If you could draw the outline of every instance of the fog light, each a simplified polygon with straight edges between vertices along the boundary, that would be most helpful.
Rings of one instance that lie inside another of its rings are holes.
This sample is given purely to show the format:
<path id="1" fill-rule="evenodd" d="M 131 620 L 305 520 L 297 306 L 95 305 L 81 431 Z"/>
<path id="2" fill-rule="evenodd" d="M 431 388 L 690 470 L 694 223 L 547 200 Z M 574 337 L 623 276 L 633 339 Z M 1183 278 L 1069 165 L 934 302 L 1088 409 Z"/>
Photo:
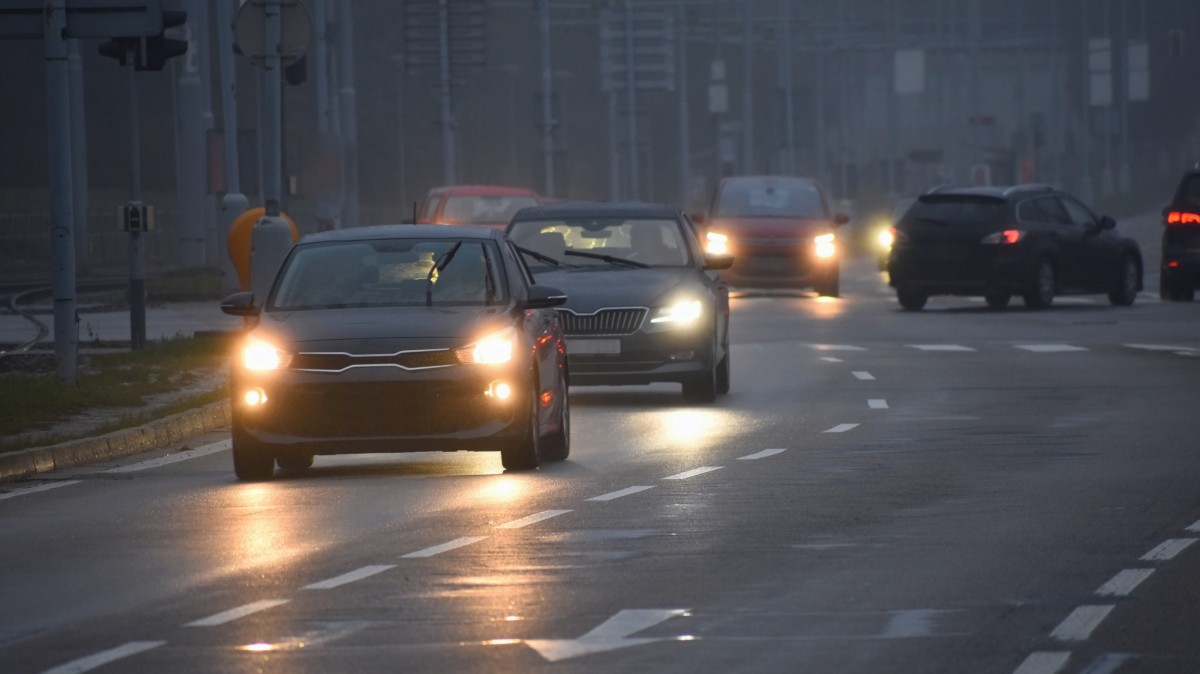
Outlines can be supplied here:
<path id="1" fill-rule="evenodd" d="M 253 388 L 248 390 L 244 393 L 243 400 L 246 406 L 251 407 L 257 407 L 267 403 L 267 394 L 260 388 Z"/>
<path id="2" fill-rule="evenodd" d="M 489 397 L 498 400 L 506 400 L 511 397 L 512 392 L 511 388 L 507 383 L 501 382 L 493 382 L 489 387 L 485 394 Z"/>
<path id="3" fill-rule="evenodd" d="M 669 359 L 672 361 L 686 361 L 695 359 L 695 350 L 686 350 L 684 351 L 677 351 L 669 353 Z"/>

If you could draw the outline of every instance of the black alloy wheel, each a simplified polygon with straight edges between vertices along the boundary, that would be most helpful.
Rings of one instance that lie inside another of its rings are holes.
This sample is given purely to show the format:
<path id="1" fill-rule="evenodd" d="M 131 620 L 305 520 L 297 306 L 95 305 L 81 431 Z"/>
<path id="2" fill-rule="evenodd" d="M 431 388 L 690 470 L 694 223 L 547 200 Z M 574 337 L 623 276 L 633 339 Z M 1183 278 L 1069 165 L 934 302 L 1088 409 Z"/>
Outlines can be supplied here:
<path id="1" fill-rule="evenodd" d="M 570 413 L 568 395 L 567 377 L 565 373 L 560 377 L 559 386 L 561 391 L 559 403 L 559 421 L 557 429 L 541 439 L 541 450 L 543 458 L 549 461 L 563 461 L 569 457 L 570 449 Z"/>
<path id="2" fill-rule="evenodd" d="M 728 344 L 728 334 L 723 340 L 723 357 L 718 363 L 716 373 L 716 392 L 721 395 L 728 394 L 730 390 L 731 382 L 731 356 Z"/>
<path id="3" fill-rule="evenodd" d="M 235 474 L 238 479 L 244 481 L 262 481 L 270 479 L 274 475 L 275 463 L 275 458 L 270 448 L 252 439 L 235 422 L 232 432 L 232 454 Z"/>
<path id="4" fill-rule="evenodd" d="M 1047 307 L 1051 305 L 1055 297 L 1057 282 L 1057 274 L 1053 264 L 1049 258 L 1043 257 L 1037 261 L 1029 289 L 1023 295 L 1025 305 L 1029 308 L 1038 309 Z"/>
<path id="5" fill-rule="evenodd" d="M 1006 307 L 1009 305 L 1011 298 L 1011 294 L 998 292 L 996 293 L 989 293 L 984 296 L 987 306 L 993 309 L 1001 309 Z"/>
<path id="6" fill-rule="evenodd" d="M 1120 276 L 1114 289 L 1108 293 L 1110 303 L 1116 306 L 1129 306 L 1133 304 L 1137 296 L 1140 276 L 1140 268 L 1136 260 L 1132 256 L 1127 256 L 1122 260 Z"/>
<path id="7" fill-rule="evenodd" d="M 924 308 L 928 299 L 928 295 L 922 292 L 899 287 L 897 290 L 897 297 L 900 304 L 904 310 L 911 311 L 919 311 Z"/>
<path id="8" fill-rule="evenodd" d="M 502 466 L 507 470 L 515 471 L 532 470 L 538 468 L 540 456 L 540 439 L 538 418 L 539 398 L 536 389 L 531 389 L 529 404 L 526 413 L 527 417 L 524 429 L 520 436 L 509 441 L 501 448 L 501 456 Z"/>

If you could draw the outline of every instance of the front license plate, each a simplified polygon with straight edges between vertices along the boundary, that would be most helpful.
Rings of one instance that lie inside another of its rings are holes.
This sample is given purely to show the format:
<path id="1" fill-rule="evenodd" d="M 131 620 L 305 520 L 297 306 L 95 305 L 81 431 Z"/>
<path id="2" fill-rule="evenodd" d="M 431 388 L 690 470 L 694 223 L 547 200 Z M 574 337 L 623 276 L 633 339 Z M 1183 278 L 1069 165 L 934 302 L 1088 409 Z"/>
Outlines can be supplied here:
<path id="1" fill-rule="evenodd" d="M 619 355 L 621 352 L 621 344 L 619 339 L 589 339 L 567 338 L 567 352 L 571 355 Z"/>

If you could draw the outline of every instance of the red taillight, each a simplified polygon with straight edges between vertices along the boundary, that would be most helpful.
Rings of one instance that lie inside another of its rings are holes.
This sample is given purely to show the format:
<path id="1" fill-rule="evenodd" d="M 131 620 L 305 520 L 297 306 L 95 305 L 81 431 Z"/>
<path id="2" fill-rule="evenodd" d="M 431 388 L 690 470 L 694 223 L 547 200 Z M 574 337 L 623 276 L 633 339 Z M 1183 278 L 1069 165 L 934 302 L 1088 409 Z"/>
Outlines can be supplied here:
<path id="1" fill-rule="evenodd" d="M 1178 268 L 1180 265 L 1179 261 L 1169 261 L 1166 265 L 1170 268 Z"/>
<path id="2" fill-rule="evenodd" d="M 992 233 L 984 237 L 980 243 L 994 245 L 998 244 L 1003 245 L 1010 245 L 1018 243 L 1024 238 L 1025 234 L 1023 230 L 1010 229 Z"/>
<path id="3" fill-rule="evenodd" d="M 1021 238 L 1022 232 L 1015 230 L 1006 230 L 1002 232 L 1003 242 L 1007 244 L 1016 244 Z"/>
<path id="4" fill-rule="evenodd" d="M 1167 218 L 1167 224 L 1200 224 L 1200 214 L 1181 211 L 1169 211 Z"/>

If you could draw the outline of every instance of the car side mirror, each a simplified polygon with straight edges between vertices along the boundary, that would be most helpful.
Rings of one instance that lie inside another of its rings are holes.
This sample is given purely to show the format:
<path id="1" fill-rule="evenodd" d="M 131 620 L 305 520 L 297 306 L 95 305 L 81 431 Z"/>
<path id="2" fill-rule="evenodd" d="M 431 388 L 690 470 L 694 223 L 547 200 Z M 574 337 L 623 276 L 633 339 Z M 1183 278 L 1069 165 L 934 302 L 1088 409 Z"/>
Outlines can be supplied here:
<path id="1" fill-rule="evenodd" d="M 221 309 L 224 313 L 234 316 L 251 317 L 259 315 L 261 308 L 254 304 L 254 296 L 252 292 L 245 291 L 236 293 L 224 299 L 221 304 Z"/>
<path id="2" fill-rule="evenodd" d="M 694 224 L 701 224 L 705 222 L 707 218 L 706 214 L 700 211 L 689 213 L 689 217 Z"/>
<path id="3" fill-rule="evenodd" d="M 839 226 L 844 225 L 850 222 L 851 219 L 850 216 L 844 213 L 837 213 L 834 217 L 834 225 Z"/>
<path id="4" fill-rule="evenodd" d="M 1108 216 L 1102 216 L 1099 220 L 1098 226 L 1098 230 L 1102 231 L 1107 230 L 1111 230 L 1116 227 L 1116 223 L 1114 219 Z"/>
<path id="5" fill-rule="evenodd" d="M 706 254 L 704 260 L 704 270 L 725 270 L 731 268 L 734 262 L 734 256 L 727 254 L 720 255 L 716 254 Z"/>
<path id="6" fill-rule="evenodd" d="M 527 309 L 540 309 L 556 307 L 564 304 L 567 300 L 567 295 L 562 290 L 553 287 L 538 285 L 532 285 L 529 289 L 528 297 L 522 304 L 522 308 Z"/>

